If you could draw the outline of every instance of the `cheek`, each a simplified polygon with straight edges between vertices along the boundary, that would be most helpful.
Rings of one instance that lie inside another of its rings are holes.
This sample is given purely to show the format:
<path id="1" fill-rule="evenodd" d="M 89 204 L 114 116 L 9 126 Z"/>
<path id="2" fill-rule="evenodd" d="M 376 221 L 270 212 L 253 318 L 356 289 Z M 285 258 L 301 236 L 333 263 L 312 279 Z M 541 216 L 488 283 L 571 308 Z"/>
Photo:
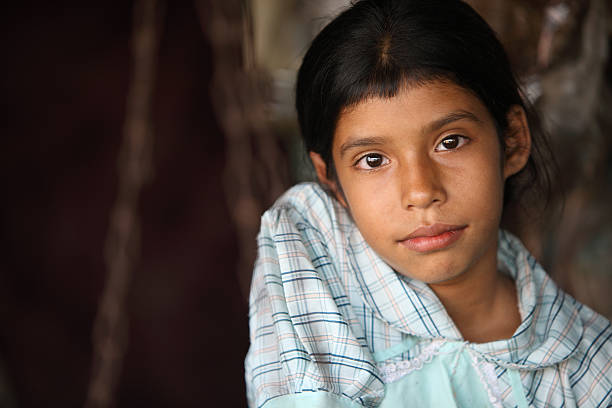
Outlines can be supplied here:
<path id="1" fill-rule="evenodd" d="M 346 187 L 343 187 L 348 206 L 348 209 L 356 224 L 364 235 L 381 238 L 385 235 L 387 218 L 381 215 L 389 214 L 397 210 L 394 201 L 397 201 L 397 192 L 392 188 L 393 184 L 389 182 L 381 182 L 381 180 L 362 180 L 358 182 L 349 182 Z"/>
<path id="2" fill-rule="evenodd" d="M 452 198 L 463 203 L 463 207 L 470 213 L 487 219 L 498 218 L 501 214 L 503 199 L 503 191 L 504 183 L 502 171 L 498 157 L 494 155 L 479 155 L 472 158 L 468 165 L 463 167 L 463 169 L 452 177 L 454 181 L 446 183 L 451 190 Z"/>

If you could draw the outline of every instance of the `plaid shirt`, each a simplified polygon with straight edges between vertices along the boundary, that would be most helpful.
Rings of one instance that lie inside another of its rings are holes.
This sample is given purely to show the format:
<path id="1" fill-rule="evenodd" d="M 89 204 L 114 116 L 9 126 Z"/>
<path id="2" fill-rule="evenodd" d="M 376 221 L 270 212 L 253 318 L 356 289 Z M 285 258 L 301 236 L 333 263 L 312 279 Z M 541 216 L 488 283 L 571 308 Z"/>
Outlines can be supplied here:
<path id="1" fill-rule="evenodd" d="M 299 400 L 320 402 L 308 406 L 377 406 L 384 402 L 386 385 L 385 368 L 394 363 L 416 361 L 433 343 L 462 342 L 467 350 L 489 365 L 500 406 L 612 407 L 612 331 L 610 322 L 560 290 L 518 240 L 508 232 L 499 231 L 498 263 L 516 282 L 522 323 L 510 339 L 478 344 L 466 342 L 431 289 L 426 284 L 395 273 L 366 243 L 346 211 L 317 184 L 305 183 L 292 188 L 263 216 L 258 242 L 259 252 L 252 282 L 249 313 L 251 345 L 245 361 L 248 398 L 250 407 L 299 406 Z"/>

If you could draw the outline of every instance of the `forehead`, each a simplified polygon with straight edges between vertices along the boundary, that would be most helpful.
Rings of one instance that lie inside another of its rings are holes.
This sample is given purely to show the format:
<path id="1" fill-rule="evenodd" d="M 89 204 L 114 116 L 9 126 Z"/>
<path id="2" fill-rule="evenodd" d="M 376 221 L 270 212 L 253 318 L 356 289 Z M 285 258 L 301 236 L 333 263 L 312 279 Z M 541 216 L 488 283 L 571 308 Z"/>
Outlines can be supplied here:
<path id="1" fill-rule="evenodd" d="M 473 92 L 450 81 L 434 81 L 423 84 L 403 86 L 394 97 L 369 97 L 342 110 L 338 118 L 335 135 L 337 137 L 343 134 L 345 130 L 352 130 L 378 128 L 391 128 L 399 126 L 406 126 L 416 128 L 422 128 L 439 118 L 454 112 L 467 112 L 472 114 L 480 121 L 493 123 L 493 119 L 484 105 Z"/>

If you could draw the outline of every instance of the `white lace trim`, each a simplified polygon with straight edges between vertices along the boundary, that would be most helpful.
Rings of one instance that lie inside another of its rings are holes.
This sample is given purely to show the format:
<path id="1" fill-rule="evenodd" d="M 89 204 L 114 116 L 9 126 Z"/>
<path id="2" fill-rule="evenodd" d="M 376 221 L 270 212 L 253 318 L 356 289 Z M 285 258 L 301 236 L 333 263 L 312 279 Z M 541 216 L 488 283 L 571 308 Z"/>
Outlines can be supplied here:
<path id="1" fill-rule="evenodd" d="M 378 365 L 382 378 L 385 383 L 390 383 L 398 380 L 410 373 L 422 369 L 424 365 L 432 361 L 435 356 L 440 354 L 440 348 L 447 342 L 434 340 L 422 350 L 420 354 L 409 360 L 405 360 L 394 362 L 381 363 Z M 495 369 L 495 365 L 485 360 L 475 351 L 471 349 L 464 343 L 461 349 L 467 350 L 474 368 L 478 375 L 481 382 L 486 390 L 491 405 L 495 408 L 503 408 L 502 399 L 502 395 Z M 459 358 L 460 350 L 454 350 Z"/>
<path id="2" fill-rule="evenodd" d="M 434 356 L 437 355 L 439 350 L 446 341 L 436 341 L 434 340 L 422 350 L 420 354 L 409 360 L 405 360 L 394 362 L 383 363 L 379 364 L 379 368 L 382 378 L 385 383 L 388 383 L 396 381 L 408 374 L 414 371 L 420 370 L 425 364 L 431 362 Z"/>
<path id="3" fill-rule="evenodd" d="M 502 399 L 501 395 L 502 395 L 499 385 L 497 376 L 495 372 L 495 366 L 491 363 L 477 356 L 475 351 L 471 350 L 469 352 L 472 360 L 472 364 L 479 376 L 480 381 L 484 386 L 488 394 L 489 400 L 493 407 L 498 408 L 503 408 Z"/>

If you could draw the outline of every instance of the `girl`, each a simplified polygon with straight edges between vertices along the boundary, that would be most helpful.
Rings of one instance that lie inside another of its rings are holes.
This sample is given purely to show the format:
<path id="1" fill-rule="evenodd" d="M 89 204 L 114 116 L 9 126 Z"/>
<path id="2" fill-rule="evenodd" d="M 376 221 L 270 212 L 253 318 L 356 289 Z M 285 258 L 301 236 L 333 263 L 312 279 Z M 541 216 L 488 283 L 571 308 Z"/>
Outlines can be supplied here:
<path id="1" fill-rule="evenodd" d="M 263 216 L 250 298 L 251 347 L 246 358 L 246 379 L 250 407 L 529 407 L 606 407 L 612 405 L 612 330 L 608 321 L 558 289 L 517 238 L 499 228 L 504 208 L 531 186 L 546 187 L 544 138 L 510 70 L 506 55 L 491 29 L 467 4 L 457 0 L 361 0 L 335 19 L 318 35 L 305 56 L 298 75 L 296 103 L 302 135 L 320 183 L 305 183 L 292 188 Z"/>

